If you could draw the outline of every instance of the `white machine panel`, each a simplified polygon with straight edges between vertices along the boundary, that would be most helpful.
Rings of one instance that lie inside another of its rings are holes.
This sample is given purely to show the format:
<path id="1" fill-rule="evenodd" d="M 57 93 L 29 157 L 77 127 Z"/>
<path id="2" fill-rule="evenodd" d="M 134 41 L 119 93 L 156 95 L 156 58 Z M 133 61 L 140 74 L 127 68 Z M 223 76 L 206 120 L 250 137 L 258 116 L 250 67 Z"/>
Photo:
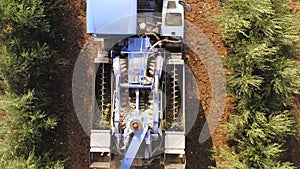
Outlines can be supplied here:
<path id="1" fill-rule="evenodd" d="M 183 38 L 184 36 L 184 8 L 180 3 L 179 5 L 179 0 L 164 0 L 163 5 L 162 18 L 161 35 L 164 36 L 179 36 Z"/>
<path id="2" fill-rule="evenodd" d="M 170 154 L 185 154 L 185 137 L 184 132 L 176 132 L 166 131 L 165 134 L 166 134 L 165 139 L 165 153 Z"/>
<path id="3" fill-rule="evenodd" d="M 110 130 L 93 130 L 91 131 L 90 148 L 91 146 L 90 152 L 110 152 L 110 143 L 111 139 Z"/>
<path id="4" fill-rule="evenodd" d="M 87 0 L 87 33 L 93 34 L 112 35 L 121 35 L 136 34 L 137 24 L 137 0 Z"/>

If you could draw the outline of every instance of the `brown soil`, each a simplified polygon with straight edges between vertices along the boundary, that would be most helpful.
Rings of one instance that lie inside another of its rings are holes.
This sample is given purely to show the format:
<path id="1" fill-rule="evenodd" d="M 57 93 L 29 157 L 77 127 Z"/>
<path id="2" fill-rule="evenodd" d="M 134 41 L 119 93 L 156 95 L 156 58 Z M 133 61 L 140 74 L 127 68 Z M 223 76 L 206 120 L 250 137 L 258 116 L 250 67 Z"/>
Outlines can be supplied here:
<path id="1" fill-rule="evenodd" d="M 72 101 L 72 78 L 74 65 L 78 55 L 80 51 L 83 47 L 85 43 L 88 36 L 85 32 L 85 2 L 81 0 L 64 0 L 64 7 L 62 11 L 60 11 L 61 22 L 59 23 L 60 41 L 59 49 L 62 53 L 63 57 L 70 61 L 70 62 L 66 69 L 62 78 L 61 84 L 61 88 L 63 92 L 60 99 L 64 108 L 64 113 L 58 127 L 57 132 L 57 144 L 60 144 L 61 150 L 66 160 L 65 165 L 65 169 L 85 169 L 89 168 L 89 139 L 88 135 L 84 132 L 80 125 L 75 112 Z"/>
<path id="2" fill-rule="evenodd" d="M 83 47 L 89 37 L 85 32 L 85 3 L 81 0 L 64 0 L 64 10 L 60 11 L 61 22 L 59 23 L 60 37 L 60 50 L 64 58 L 70 60 L 70 64 L 67 68 L 61 82 L 61 89 L 64 93 L 59 99 L 65 109 L 62 119 L 57 130 L 57 135 L 56 144 L 60 144 L 61 151 L 66 159 L 65 166 L 66 169 L 89 169 L 89 137 L 82 129 L 77 118 L 72 102 L 72 74 L 75 62 L 80 51 Z M 205 169 L 211 165 L 215 165 L 215 161 L 211 160 L 211 150 L 214 145 L 225 145 L 225 136 L 218 128 L 212 135 L 211 139 L 201 144 L 198 142 L 199 132 L 206 121 L 206 118 L 210 109 L 211 95 L 211 84 L 206 70 L 203 64 L 195 55 L 190 49 L 186 48 L 187 58 L 187 62 L 196 78 L 198 87 L 200 89 L 199 96 L 204 111 L 199 112 L 195 123 L 192 129 L 187 136 L 187 144 L 186 148 L 187 160 L 187 169 Z M 220 11 L 220 1 L 214 0 L 187 0 L 193 9 L 191 12 L 186 11 L 186 19 L 200 29 L 212 43 L 215 49 L 219 55 L 226 55 L 227 50 L 222 41 L 220 31 L 216 23 L 212 22 L 211 17 Z M 289 158 L 299 166 L 300 162 L 295 162 L 300 159 L 299 155 L 300 150 L 295 148 L 300 143 L 295 139 L 290 139 L 292 148 L 288 149 L 294 156 Z M 223 124 L 228 121 L 228 117 L 233 108 L 231 105 L 233 99 L 227 98 L 226 108 L 223 114 L 219 124 Z M 200 101 L 196 97 L 195 102 Z"/>
<path id="3" fill-rule="evenodd" d="M 212 17 L 220 11 L 220 1 L 213 0 L 203 1 L 191 0 L 187 1 L 193 9 L 191 12 L 186 12 L 186 19 L 200 29 L 212 43 L 218 55 L 223 56 L 227 54 L 227 49 L 224 45 L 222 41 L 220 30 L 217 24 L 213 22 L 213 18 Z M 207 73 L 206 69 L 201 60 L 194 60 L 198 57 L 192 57 L 196 55 L 191 52 L 192 51 L 187 51 L 187 55 L 192 54 L 189 58 L 187 62 L 190 67 L 195 75 L 196 80 L 197 80 L 200 91 L 200 96 L 201 103 L 205 112 L 205 115 L 208 116 L 210 108 L 211 98 L 211 87 L 210 80 Z M 212 136 L 212 138 L 214 145 L 220 145 L 224 142 L 224 138 L 218 129 L 217 129 Z M 222 124 L 226 122 L 228 115 L 225 110 L 223 116 L 219 123 Z M 226 106 L 229 107 L 229 104 Z"/>

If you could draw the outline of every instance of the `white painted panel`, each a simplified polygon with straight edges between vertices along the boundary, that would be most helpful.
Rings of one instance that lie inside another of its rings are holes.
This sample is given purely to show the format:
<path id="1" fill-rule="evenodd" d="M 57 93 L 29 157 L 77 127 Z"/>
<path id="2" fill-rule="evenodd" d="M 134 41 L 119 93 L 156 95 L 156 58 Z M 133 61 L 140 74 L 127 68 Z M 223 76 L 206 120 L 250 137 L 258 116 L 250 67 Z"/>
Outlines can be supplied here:
<path id="1" fill-rule="evenodd" d="M 165 142 L 165 153 L 170 154 L 184 154 L 185 144 L 185 137 L 184 132 L 172 132 L 166 131 Z"/>
<path id="2" fill-rule="evenodd" d="M 125 34 L 136 34 L 137 22 L 137 0 L 87 0 L 87 33 L 96 34 L 124 35 Z"/>
<path id="3" fill-rule="evenodd" d="M 111 139 L 110 130 L 93 130 L 91 131 L 90 148 L 91 146 L 90 152 L 110 152 L 110 143 Z"/>

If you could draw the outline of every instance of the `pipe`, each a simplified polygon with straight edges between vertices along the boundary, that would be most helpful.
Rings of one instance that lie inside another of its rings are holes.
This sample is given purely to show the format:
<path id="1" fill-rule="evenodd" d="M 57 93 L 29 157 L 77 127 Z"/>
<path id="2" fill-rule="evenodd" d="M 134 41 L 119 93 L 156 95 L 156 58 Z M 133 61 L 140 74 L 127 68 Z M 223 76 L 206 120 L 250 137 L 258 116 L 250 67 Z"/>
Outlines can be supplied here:
<path id="1" fill-rule="evenodd" d="M 156 34 L 152 32 L 145 32 L 147 33 L 143 33 L 141 36 L 142 39 L 143 37 L 149 35 L 153 35 L 159 42 L 160 38 L 157 34 Z"/>
<path id="2" fill-rule="evenodd" d="M 115 126 L 115 130 L 118 135 L 120 131 L 120 117 L 121 103 L 120 80 L 121 73 L 120 68 L 120 57 L 118 56 L 113 59 L 113 67 L 116 80 L 115 85 L 116 83 L 116 100 L 114 120 Z"/>
<path id="3" fill-rule="evenodd" d="M 179 40 L 175 40 L 163 39 L 164 40 L 160 40 L 155 43 L 155 44 L 150 47 L 147 53 L 145 59 L 145 63 L 146 61 L 145 65 L 147 65 L 147 63 L 149 56 L 150 51 L 154 49 L 157 45 L 164 43 L 162 42 L 176 43 L 180 43 L 183 41 Z M 144 71 L 144 77 L 146 78 L 150 78 L 146 75 L 148 74 L 146 72 L 148 71 Z"/>
<path id="4" fill-rule="evenodd" d="M 139 111 L 139 89 L 136 89 L 135 94 L 136 92 L 136 109 L 139 113 L 138 109 Z"/>

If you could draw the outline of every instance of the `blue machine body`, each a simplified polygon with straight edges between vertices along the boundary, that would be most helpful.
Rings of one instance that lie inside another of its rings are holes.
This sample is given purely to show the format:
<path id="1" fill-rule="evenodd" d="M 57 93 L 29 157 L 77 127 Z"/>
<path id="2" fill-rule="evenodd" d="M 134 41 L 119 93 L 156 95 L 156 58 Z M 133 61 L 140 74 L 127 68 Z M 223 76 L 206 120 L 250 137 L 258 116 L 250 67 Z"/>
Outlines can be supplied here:
<path id="1" fill-rule="evenodd" d="M 153 106 L 154 106 L 152 118 L 153 130 L 152 136 L 156 137 L 158 133 L 159 113 L 160 112 L 159 107 L 160 102 L 159 97 L 159 93 L 154 89 L 158 89 L 158 83 L 155 83 L 155 81 L 159 81 L 163 64 L 163 60 L 161 56 L 157 56 L 156 62 L 156 66 L 155 77 L 149 82 L 145 82 L 146 76 L 145 72 L 147 68 L 147 60 L 150 53 L 153 53 L 149 49 L 151 46 L 149 38 L 128 38 L 127 42 L 128 46 L 126 50 L 123 54 L 128 54 L 128 78 L 126 83 L 122 83 L 122 74 L 120 70 L 120 57 L 114 57 L 113 62 L 115 74 L 117 81 L 116 87 L 117 99 L 116 105 L 117 109 L 115 112 L 115 131 L 120 131 L 120 119 L 121 115 L 119 110 L 121 109 L 121 98 L 120 96 L 121 88 L 127 88 L 135 90 L 136 100 L 136 110 L 128 114 L 126 118 L 126 127 L 123 136 L 125 141 L 129 136 L 132 132 L 134 134 L 132 140 L 128 146 L 126 153 L 122 162 L 120 168 L 125 169 L 129 169 L 132 164 L 141 145 L 145 138 L 145 137 L 150 138 L 150 131 L 148 119 L 146 115 L 141 114 L 139 106 L 139 100 L 140 102 L 139 94 L 140 90 L 150 88 L 153 92 Z M 140 124 L 139 126 L 141 126 L 138 131 L 133 130 L 131 124 L 135 123 Z M 150 147 L 152 142 L 148 141 L 146 147 Z M 146 157 L 150 157 L 150 152 L 146 153 L 145 151 Z M 120 133 L 114 132 L 118 135 Z"/>
<path id="2" fill-rule="evenodd" d="M 185 169 L 185 138 L 184 134 L 185 104 L 185 88 L 183 83 L 182 89 L 178 84 L 184 82 L 185 74 L 184 61 L 182 57 L 182 46 L 184 31 L 184 14 L 183 1 L 178 0 L 86 0 L 87 4 L 86 15 L 87 33 L 94 35 L 94 39 L 100 46 L 94 61 L 95 65 L 93 100 L 92 128 L 91 133 L 90 168 L 96 169 L 117 167 L 123 169 L 129 169 L 133 166 L 149 165 L 154 159 L 159 159 L 166 169 L 174 168 L 179 169 Z M 97 108 L 102 108 L 98 112 Z M 123 160 L 118 160 L 119 156 Z"/>
<path id="3" fill-rule="evenodd" d="M 130 65 L 128 69 L 128 83 L 131 84 L 138 84 L 143 85 L 144 74 L 145 72 L 146 67 L 145 62 L 145 56 L 150 45 L 149 38 L 129 38 L 128 41 L 128 50 L 127 48 L 128 54 L 128 64 Z"/>

